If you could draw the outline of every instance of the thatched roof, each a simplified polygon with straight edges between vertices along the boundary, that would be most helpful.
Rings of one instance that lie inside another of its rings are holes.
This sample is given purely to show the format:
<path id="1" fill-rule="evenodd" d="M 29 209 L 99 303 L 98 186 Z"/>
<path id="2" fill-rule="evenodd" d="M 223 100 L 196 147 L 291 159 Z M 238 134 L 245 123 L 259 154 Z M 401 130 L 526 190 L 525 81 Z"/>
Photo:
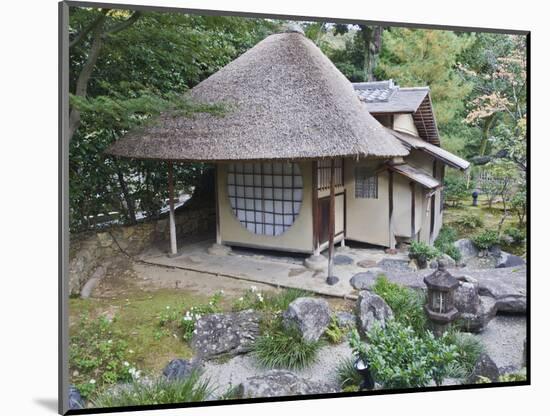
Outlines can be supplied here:
<path id="1" fill-rule="evenodd" d="M 168 112 L 160 115 L 153 123 L 128 133 L 109 148 L 107 153 L 117 156 L 142 159 L 155 159 L 181 161 L 213 161 L 287 159 L 314 159 L 345 156 L 382 158 L 407 155 L 408 151 L 394 136 L 390 134 L 372 117 L 356 95 L 352 85 L 314 43 L 301 34 L 294 31 L 269 36 L 235 60 L 193 88 L 186 96 L 194 102 L 209 104 L 221 104 L 227 109 L 223 116 L 207 113 L 197 113 L 190 117 Z"/>

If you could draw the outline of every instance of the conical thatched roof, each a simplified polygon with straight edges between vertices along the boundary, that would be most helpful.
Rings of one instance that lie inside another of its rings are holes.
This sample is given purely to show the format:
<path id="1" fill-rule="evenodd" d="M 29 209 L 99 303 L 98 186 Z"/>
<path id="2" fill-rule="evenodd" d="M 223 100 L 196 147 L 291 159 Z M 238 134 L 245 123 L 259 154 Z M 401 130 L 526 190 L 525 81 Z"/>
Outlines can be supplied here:
<path id="1" fill-rule="evenodd" d="M 173 113 L 163 113 L 150 125 L 130 132 L 111 146 L 106 153 L 117 156 L 144 159 L 156 159 L 190 161 L 212 161 L 282 159 L 314 159 L 337 156 L 378 157 L 405 156 L 409 151 L 373 118 L 357 97 L 352 85 L 314 44 L 301 33 L 287 32 L 269 36 L 238 58 L 190 90 L 187 96 L 194 102 L 223 105 L 227 110 L 223 116 L 201 112 L 187 117 Z"/>

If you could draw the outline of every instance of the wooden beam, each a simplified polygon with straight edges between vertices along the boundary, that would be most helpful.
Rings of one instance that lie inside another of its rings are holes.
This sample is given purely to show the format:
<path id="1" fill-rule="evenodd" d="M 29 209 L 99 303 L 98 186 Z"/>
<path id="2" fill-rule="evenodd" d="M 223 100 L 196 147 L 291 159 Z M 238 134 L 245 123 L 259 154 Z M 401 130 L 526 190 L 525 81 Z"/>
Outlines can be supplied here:
<path id="1" fill-rule="evenodd" d="M 411 193 L 411 240 L 412 242 L 416 234 L 415 219 L 416 212 L 415 201 L 415 182 L 411 181 L 410 183 Z"/>
<path id="2" fill-rule="evenodd" d="M 329 254 L 328 267 L 328 271 L 327 282 L 334 276 L 334 248 L 335 226 L 335 163 L 334 159 L 331 159 L 330 172 L 330 191 L 329 214 L 329 244 L 328 248 Z"/>
<path id="3" fill-rule="evenodd" d="M 313 236 L 313 243 L 314 255 L 320 255 L 319 228 L 318 192 L 318 162 L 313 160 L 312 165 L 312 214 Z"/>
<path id="4" fill-rule="evenodd" d="M 222 243 L 221 237 L 220 222 L 220 218 L 219 195 L 218 196 L 219 189 L 218 177 L 219 171 L 219 164 L 215 164 L 215 168 L 214 166 L 215 171 L 214 176 L 215 174 L 214 182 L 215 180 L 215 199 L 216 221 L 216 244 L 221 245 Z"/>
<path id="5" fill-rule="evenodd" d="M 393 210 L 394 212 L 393 195 L 393 171 L 390 170 L 388 173 L 389 175 L 388 200 L 389 198 L 389 249 L 395 249 L 394 227 L 393 225 L 394 219 Z"/>
<path id="6" fill-rule="evenodd" d="M 169 199 L 169 210 L 170 208 L 169 216 L 170 238 L 170 251 L 171 255 L 177 255 L 177 242 L 176 233 L 175 218 L 174 195 L 173 172 L 173 163 L 168 161 L 168 177 Z"/>

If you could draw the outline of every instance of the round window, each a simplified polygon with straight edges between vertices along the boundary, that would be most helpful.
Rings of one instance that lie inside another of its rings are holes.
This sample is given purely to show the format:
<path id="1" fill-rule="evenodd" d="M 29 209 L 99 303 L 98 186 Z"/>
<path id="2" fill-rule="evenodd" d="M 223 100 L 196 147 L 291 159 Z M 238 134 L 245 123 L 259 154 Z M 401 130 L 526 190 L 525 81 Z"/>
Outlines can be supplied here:
<path id="1" fill-rule="evenodd" d="M 283 233 L 292 226 L 299 213 L 303 195 L 303 183 L 299 165 L 295 163 L 237 163 L 229 164 L 227 178 L 229 199 L 234 214 L 244 227 L 252 233 L 265 235 L 276 236 Z"/>

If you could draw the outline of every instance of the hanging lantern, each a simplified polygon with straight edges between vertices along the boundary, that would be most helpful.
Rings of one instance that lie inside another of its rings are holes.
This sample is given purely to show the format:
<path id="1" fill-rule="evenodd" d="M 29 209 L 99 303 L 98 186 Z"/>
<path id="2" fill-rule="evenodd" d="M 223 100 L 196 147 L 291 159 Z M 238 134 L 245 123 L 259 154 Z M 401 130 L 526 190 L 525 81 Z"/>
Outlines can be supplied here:
<path id="1" fill-rule="evenodd" d="M 425 311 L 428 317 L 433 333 L 437 336 L 442 335 L 448 327 L 450 323 L 454 321 L 459 313 L 457 309 L 454 305 L 454 292 L 459 285 L 459 281 L 449 273 L 441 262 L 438 262 L 438 269 L 433 273 L 424 278 L 424 282 L 428 288 L 427 303 L 425 306 Z"/>

